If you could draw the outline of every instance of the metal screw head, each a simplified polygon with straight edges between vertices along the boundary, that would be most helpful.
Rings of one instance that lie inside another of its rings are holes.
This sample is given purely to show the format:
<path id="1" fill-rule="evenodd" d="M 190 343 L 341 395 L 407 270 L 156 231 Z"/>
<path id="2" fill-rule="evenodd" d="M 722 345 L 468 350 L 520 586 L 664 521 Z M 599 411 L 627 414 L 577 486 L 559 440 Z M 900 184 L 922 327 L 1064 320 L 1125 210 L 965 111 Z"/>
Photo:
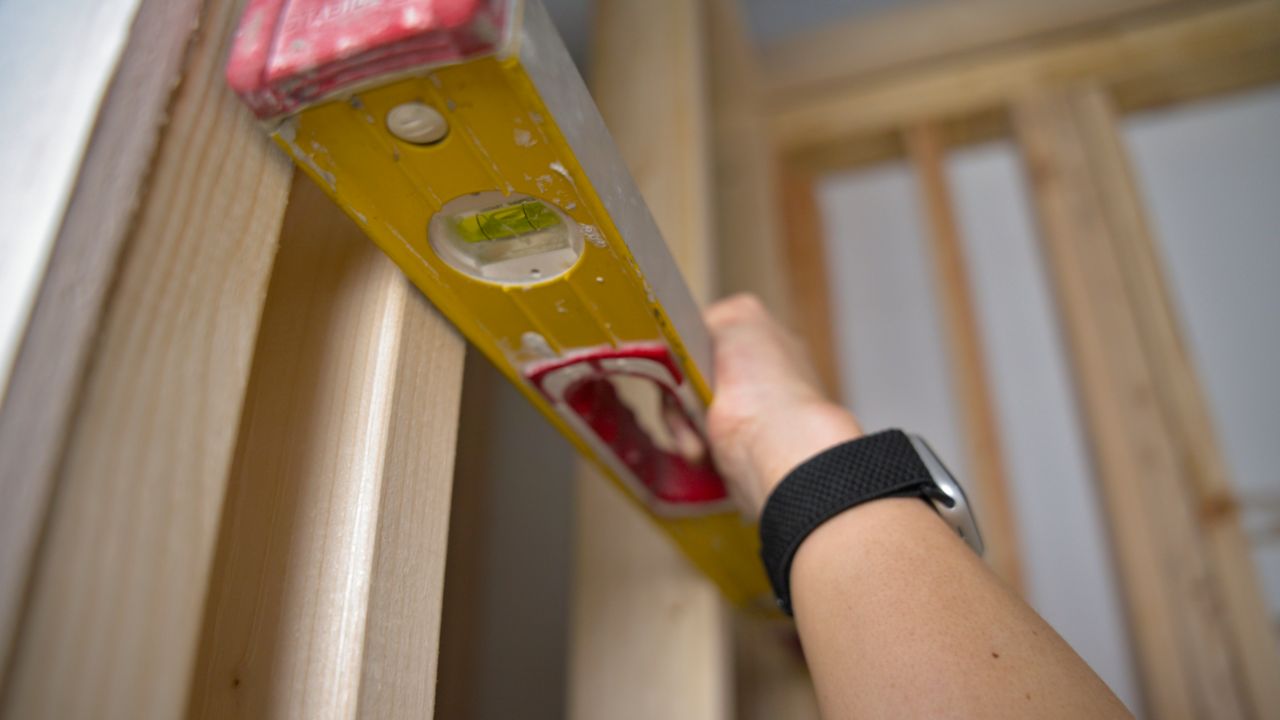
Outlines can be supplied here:
<path id="1" fill-rule="evenodd" d="M 429 144 L 437 142 L 444 138 L 448 131 L 448 124 L 443 115 L 429 105 L 417 101 L 403 103 L 391 109 L 387 114 L 386 121 L 388 130 L 399 139 L 416 144 Z"/>

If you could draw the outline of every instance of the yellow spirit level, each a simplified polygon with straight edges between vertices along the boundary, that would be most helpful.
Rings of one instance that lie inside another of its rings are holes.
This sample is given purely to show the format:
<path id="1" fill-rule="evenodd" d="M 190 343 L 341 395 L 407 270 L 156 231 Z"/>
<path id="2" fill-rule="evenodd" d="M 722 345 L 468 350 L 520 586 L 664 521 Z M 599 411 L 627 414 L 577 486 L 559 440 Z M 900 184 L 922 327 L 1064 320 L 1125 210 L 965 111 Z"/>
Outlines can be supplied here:
<path id="1" fill-rule="evenodd" d="M 746 606 L 771 606 L 771 594 L 758 558 L 755 529 L 736 514 L 706 446 L 704 418 L 709 392 L 710 343 L 699 312 L 563 46 L 540 3 L 511 0 L 249 0 L 228 65 L 228 80 L 295 162 L 342 207 L 430 299 L 547 417 L 652 517 L 733 602 Z"/>

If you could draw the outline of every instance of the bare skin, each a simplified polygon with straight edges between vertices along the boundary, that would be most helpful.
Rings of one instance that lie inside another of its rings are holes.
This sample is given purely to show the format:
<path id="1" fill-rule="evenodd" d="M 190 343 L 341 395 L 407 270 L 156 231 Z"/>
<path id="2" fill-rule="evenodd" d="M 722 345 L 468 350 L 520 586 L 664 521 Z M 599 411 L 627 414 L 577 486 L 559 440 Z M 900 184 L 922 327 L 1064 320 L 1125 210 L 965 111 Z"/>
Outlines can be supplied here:
<path id="1" fill-rule="evenodd" d="M 796 622 L 824 718 L 1128 718 L 1130 714 L 1095 673 L 1030 607 L 1012 593 L 923 501 L 888 498 L 860 505 L 823 524 L 802 543 L 792 564 L 791 583 Z M 713 452 L 746 514 L 757 519 L 770 492 L 791 468 L 820 451 L 862 434 L 854 416 L 823 397 L 799 343 L 774 321 L 754 297 L 738 295 L 711 306 L 706 316 L 715 344 L 716 393 L 708 419 Z"/>

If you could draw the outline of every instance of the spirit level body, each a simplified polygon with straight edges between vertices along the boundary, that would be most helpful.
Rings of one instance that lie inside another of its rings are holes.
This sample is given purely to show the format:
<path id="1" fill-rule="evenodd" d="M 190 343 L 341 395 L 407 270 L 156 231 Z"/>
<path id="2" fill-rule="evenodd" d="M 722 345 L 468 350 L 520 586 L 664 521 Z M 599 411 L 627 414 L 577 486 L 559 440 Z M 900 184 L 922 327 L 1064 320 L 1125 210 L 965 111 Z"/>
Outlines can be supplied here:
<path id="1" fill-rule="evenodd" d="M 406 48 L 428 47 L 428 43 L 388 45 L 376 38 L 360 49 L 373 57 L 332 71 L 340 50 L 326 49 L 330 64 L 291 57 L 274 70 L 270 42 L 280 43 L 278 27 L 268 39 L 247 36 L 252 22 L 282 24 L 281 0 L 251 2 L 228 72 L 230 82 L 269 125 L 276 141 L 549 420 L 623 489 L 736 604 L 771 608 L 768 586 L 758 560 L 756 530 L 735 512 L 707 456 L 683 458 L 634 433 L 637 423 L 612 382 L 620 377 L 638 378 L 656 388 L 663 407 L 684 418 L 687 432 L 705 438 L 702 420 L 709 398 L 710 343 L 700 313 L 544 9 L 536 2 L 447 2 L 466 25 L 467 12 L 489 23 L 471 33 L 480 41 L 455 43 L 454 56 L 405 68 Z M 418 102 L 441 114 L 449 128 L 441 140 L 428 144 L 407 143 L 388 130 L 386 119 L 393 109 Z M 533 232 L 569 232 L 560 256 L 523 249 L 491 277 L 482 250 Z M 450 227 L 459 253 L 478 258 L 476 268 L 461 267 L 440 245 Z M 681 488 L 663 489 L 672 472 L 687 480 Z M 341 27 L 341 18 L 313 14 L 331 27 Z M 470 203 L 466 212 L 452 212 L 458 202 Z M 294 39 L 309 37 L 294 24 Z M 273 71 L 291 82 L 272 82 Z M 541 268 L 540 257 L 555 261 Z"/>

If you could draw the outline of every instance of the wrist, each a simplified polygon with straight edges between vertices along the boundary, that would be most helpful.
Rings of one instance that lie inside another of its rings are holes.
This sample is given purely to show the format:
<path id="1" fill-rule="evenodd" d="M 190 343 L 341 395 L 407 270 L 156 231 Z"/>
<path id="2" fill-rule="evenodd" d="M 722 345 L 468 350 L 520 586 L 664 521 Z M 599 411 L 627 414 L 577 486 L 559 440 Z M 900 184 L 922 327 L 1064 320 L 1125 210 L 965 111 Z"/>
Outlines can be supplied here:
<path id="1" fill-rule="evenodd" d="M 756 427 L 748 444 L 748 450 L 754 470 L 754 514 L 758 517 L 765 501 L 773 490 L 790 471 L 809 458 L 835 445 L 861 436 L 862 432 L 854 416 L 843 408 L 825 401 L 816 401 L 797 405 L 780 412 L 772 414 Z"/>

